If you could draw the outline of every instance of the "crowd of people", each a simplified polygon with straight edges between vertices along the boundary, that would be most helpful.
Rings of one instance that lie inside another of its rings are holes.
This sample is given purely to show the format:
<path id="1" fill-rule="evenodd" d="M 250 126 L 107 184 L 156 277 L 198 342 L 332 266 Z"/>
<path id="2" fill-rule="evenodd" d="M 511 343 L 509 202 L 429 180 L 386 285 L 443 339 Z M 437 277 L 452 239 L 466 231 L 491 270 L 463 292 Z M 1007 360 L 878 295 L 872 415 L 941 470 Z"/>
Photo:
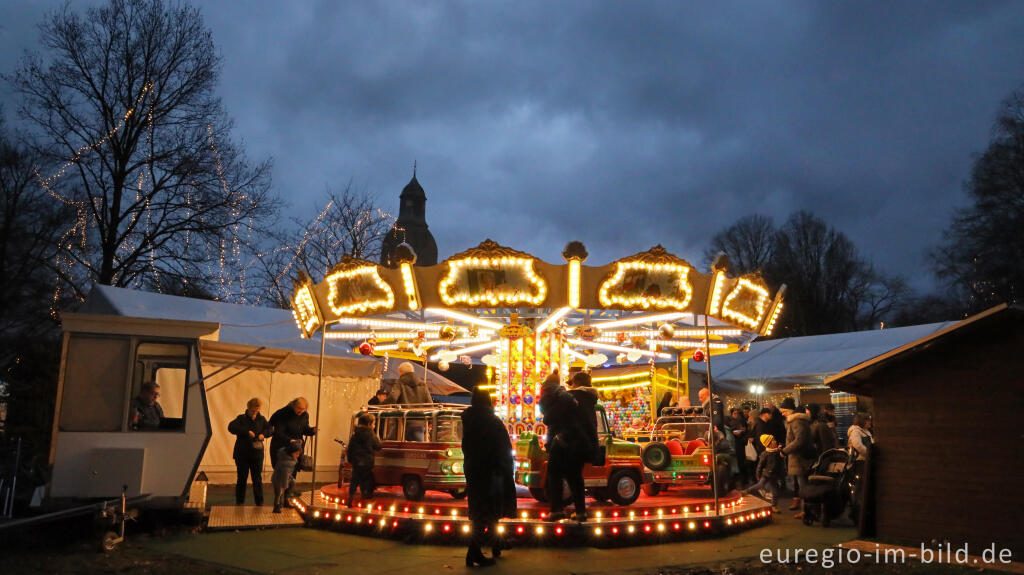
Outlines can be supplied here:
<path id="1" fill-rule="evenodd" d="M 769 499 L 777 512 L 781 492 L 788 491 L 794 493 L 790 511 L 796 511 L 795 518 L 802 518 L 801 490 L 805 488 L 812 466 L 825 451 L 842 446 L 837 435 L 835 407 L 832 403 L 798 405 L 793 397 L 787 397 L 777 406 L 770 403 L 759 409 L 735 406 L 726 411 L 718 397 L 712 397 L 705 387 L 699 393 L 703 412 L 710 414 L 716 435 L 716 451 L 720 456 L 719 474 L 728 478 L 720 483 L 723 488 L 742 487 L 745 493 Z M 872 439 L 870 416 L 858 413 L 848 431 L 847 447 L 856 455 L 857 466 L 862 466 L 868 455 Z"/>

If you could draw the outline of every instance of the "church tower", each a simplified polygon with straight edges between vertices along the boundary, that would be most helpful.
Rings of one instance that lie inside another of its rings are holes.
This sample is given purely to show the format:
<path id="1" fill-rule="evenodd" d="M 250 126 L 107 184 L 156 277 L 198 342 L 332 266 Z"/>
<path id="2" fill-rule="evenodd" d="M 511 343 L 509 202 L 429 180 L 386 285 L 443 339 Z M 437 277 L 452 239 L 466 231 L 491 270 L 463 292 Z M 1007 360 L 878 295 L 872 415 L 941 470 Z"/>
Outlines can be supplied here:
<path id="1" fill-rule="evenodd" d="M 416 177 L 415 166 L 413 177 L 401 192 L 399 215 L 394 225 L 384 238 L 382 243 L 380 264 L 390 268 L 399 267 L 394 257 L 396 248 L 403 243 L 409 244 L 417 255 L 416 265 L 423 266 L 436 265 L 438 253 L 436 243 L 425 220 L 425 210 L 426 198 L 425 193 Z"/>

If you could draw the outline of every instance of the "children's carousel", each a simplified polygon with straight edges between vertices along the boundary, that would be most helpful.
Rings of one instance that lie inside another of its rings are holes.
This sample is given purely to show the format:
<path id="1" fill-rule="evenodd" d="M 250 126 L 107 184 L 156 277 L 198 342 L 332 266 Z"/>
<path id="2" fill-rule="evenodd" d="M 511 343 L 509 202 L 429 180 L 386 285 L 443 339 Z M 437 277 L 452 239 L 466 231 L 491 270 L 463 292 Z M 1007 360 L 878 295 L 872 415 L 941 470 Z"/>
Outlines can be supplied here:
<path id="1" fill-rule="evenodd" d="M 408 245 L 399 246 L 395 270 L 346 256 L 317 284 L 304 274 L 297 278 L 291 307 L 303 336 L 351 341 L 353 352 L 418 363 L 425 376 L 429 362 L 444 372 L 454 365 L 485 366 L 486 380 L 478 385 L 491 390 L 497 415 L 506 423 L 515 455 L 520 515 L 499 523 L 498 533 L 512 542 L 537 544 L 630 545 L 727 534 L 771 521 L 770 505 L 732 490 L 717 471 L 716 432 L 710 414 L 678 409 L 661 410 L 666 391 L 678 399 L 689 396 L 686 364 L 691 361 L 709 363 L 714 355 L 741 350 L 757 336 L 770 334 L 782 308 L 783 287 L 774 296 L 758 274 L 730 277 L 727 260 L 719 259 L 707 275 L 659 246 L 599 267 L 583 265 L 589 255 L 581 242 L 570 242 L 563 252 L 564 264 L 553 264 L 488 240 L 435 266 L 415 266 L 416 255 Z M 371 501 L 349 502 L 344 464 L 336 481 L 293 503 L 313 527 L 436 542 L 463 542 L 470 530 L 461 465 L 459 406 L 437 404 L 430 406 L 386 406 L 378 411 L 377 432 L 384 446 L 374 470 L 378 488 Z M 547 522 L 544 499 L 546 474 L 545 425 L 538 403 L 542 381 L 556 370 L 564 382 L 579 369 L 589 371 L 602 400 L 597 407 L 602 457 L 584 470 L 589 516 L 587 522 Z"/>

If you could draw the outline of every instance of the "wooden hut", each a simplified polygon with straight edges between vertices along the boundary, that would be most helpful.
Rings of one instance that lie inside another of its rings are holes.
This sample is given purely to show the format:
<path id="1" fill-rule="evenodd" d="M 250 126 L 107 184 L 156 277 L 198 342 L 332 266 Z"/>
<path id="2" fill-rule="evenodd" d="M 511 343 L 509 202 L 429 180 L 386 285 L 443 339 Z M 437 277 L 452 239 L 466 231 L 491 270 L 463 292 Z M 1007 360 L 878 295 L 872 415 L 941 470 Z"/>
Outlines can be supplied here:
<path id="1" fill-rule="evenodd" d="M 1021 486 L 1024 470 L 1024 436 L 1021 418 L 1024 413 L 1024 307 L 1000 305 L 839 373 L 826 381 L 833 389 L 873 397 L 875 444 L 871 462 L 874 521 L 862 526 L 862 534 L 875 536 L 881 541 L 916 546 L 948 542 L 956 548 L 968 543 L 971 553 L 979 555 L 993 544 L 999 549 L 1011 549 L 1016 559 L 1024 549 L 1021 513 L 1024 508 L 1024 493 Z"/>

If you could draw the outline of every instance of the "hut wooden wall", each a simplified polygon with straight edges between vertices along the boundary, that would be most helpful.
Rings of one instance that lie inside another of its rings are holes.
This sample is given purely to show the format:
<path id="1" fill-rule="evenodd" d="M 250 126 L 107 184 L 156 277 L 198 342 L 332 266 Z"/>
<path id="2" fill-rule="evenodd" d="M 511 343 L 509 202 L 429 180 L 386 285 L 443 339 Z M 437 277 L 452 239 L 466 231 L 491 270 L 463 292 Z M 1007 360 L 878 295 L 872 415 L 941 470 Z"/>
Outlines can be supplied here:
<path id="1" fill-rule="evenodd" d="M 879 449 L 875 461 L 877 538 L 915 546 L 935 540 L 970 544 L 973 555 L 992 544 L 1013 550 L 1016 561 L 1024 551 L 1024 364 L 1024 333 L 1019 326 L 1005 324 L 997 333 L 976 331 L 943 339 L 927 350 L 878 373 L 871 381 L 875 409 L 874 424 Z"/>

